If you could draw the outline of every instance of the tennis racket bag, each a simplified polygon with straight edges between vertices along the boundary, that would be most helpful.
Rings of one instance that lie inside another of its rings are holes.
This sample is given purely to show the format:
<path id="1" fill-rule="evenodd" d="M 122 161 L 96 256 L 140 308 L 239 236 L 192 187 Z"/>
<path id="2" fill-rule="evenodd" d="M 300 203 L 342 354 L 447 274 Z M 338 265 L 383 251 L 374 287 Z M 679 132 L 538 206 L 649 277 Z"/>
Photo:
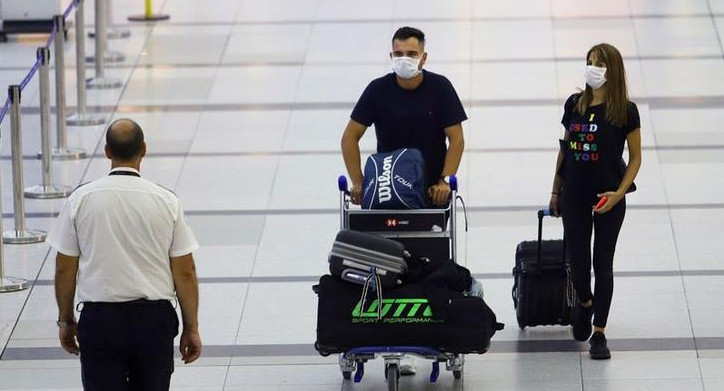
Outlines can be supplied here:
<path id="1" fill-rule="evenodd" d="M 384 153 L 377 153 L 369 156 L 364 167 L 362 205 L 362 209 L 422 209 L 426 208 L 425 164 L 421 153 L 418 149 L 406 148 Z"/>

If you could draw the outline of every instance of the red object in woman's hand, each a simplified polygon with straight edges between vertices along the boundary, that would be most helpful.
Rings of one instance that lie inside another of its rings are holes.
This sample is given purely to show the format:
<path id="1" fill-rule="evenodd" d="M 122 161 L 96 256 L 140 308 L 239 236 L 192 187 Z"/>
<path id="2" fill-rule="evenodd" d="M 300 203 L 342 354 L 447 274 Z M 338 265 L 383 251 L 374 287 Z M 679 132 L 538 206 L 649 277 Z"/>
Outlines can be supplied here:
<path id="1" fill-rule="evenodd" d="M 596 205 L 595 204 L 594 210 L 597 210 L 601 208 L 607 201 L 607 197 L 605 196 L 603 196 Z"/>

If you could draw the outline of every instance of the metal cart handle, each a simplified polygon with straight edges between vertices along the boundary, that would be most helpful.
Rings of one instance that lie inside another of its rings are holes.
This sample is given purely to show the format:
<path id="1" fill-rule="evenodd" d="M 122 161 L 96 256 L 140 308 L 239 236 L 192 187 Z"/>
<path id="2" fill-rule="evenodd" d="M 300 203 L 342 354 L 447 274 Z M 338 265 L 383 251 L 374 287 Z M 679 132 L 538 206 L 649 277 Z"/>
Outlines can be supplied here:
<path id="1" fill-rule="evenodd" d="M 346 176 L 342 175 L 341 174 L 338 178 L 338 187 L 339 191 L 343 192 L 348 193 L 348 182 Z"/>
<path id="2" fill-rule="evenodd" d="M 451 210 L 450 220 L 451 226 L 452 251 L 453 259 L 457 259 L 456 256 L 457 249 L 456 230 L 457 202 L 458 181 L 456 175 L 451 175 L 449 178 L 449 182 L 451 190 L 450 200 L 451 204 L 450 210 Z M 340 175 L 337 182 L 340 193 L 340 211 L 344 211 L 349 201 L 348 197 L 350 194 L 348 186 L 348 181 L 345 175 Z M 346 227 L 344 213 L 340 213 L 340 229 L 345 229 Z"/>
<path id="3" fill-rule="evenodd" d="M 338 178 L 338 190 L 347 194 L 349 193 L 348 186 L 348 181 L 345 175 L 340 175 Z M 458 191 L 458 186 L 457 178 L 455 175 L 451 175 L 449 179 L 451 191 Z"/>
<path id="4" fill-rule="evenodd" d="M 449 182 L 451 189 L 451 191 L 456 191 L 457 193 L 458 187 L 457 177 L 455 175 L 451 175 L 449 178 Z"/>
<path id="5" fill-rule="evenodd" d="M 451 189 L 450 206 L 450 211 L 451 253 L 451 257 L 454 262 L 457 262 L 457 199 L 458 181 L 456 175 L 451 175 L 449 178 L 449 184 Z"/>
<path id="6" fill-rule="evenodd" d="M 348 181 L 345 175 L 340 175 L 337 182 L 338 184 L 338 188 L 340 192 L 340 229 L 346 229 L 345 219 L 345 215 L 344 211 L 347 204 L 350 193 L 348 189 Z"/>

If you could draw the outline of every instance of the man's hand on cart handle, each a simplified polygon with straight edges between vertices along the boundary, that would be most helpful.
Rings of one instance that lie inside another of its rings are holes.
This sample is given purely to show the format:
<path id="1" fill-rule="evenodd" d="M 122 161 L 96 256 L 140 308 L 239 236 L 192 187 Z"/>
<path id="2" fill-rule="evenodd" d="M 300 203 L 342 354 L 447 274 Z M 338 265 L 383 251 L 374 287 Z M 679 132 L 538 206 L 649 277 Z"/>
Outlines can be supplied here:
<path id="1" fill-rule="evenodd" d="M 350 195 L 351 202 L 356 205 L 359 205 L 361 202 L 362 188 L 362 184 L 354 184 L 353 182 L 352 186 L 349 191 Z"/>
<path id="2" fill-rule="evenodd" d="M 449 198 L 451 191 L 450 184 L 445 181 L 441 179 L 438 183 L 428 188 L 428 195 L 430 198 L 433 205 L 445 205 Z"/>

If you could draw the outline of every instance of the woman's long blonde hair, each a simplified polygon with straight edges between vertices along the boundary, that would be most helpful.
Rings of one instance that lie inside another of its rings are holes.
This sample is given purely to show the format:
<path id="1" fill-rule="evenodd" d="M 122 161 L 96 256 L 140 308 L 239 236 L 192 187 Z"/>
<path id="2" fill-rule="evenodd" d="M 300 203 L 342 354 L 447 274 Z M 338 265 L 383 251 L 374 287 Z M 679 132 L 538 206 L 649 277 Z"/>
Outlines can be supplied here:
<path id="1" fill-rule="evenodd" d="M 606 96 L 605 100 L 606 108 L 606 120 L 617 126 L 621 126 L 627 122 L 627 117 L 628 95 L 626 83 L 626 76 L 621 53 L 613 46 L 606 43 L 602 43 L 592 47 L 588 52 L 586 56 L 586 62 L 590 58 L 591 54 L 595 53 L 599 61 L 606 64 Z M 593 91 L 591 87 L 586 84 L 576 105 L 575 110 L 582 115 L 586 112 L 593 98 Z"/>

